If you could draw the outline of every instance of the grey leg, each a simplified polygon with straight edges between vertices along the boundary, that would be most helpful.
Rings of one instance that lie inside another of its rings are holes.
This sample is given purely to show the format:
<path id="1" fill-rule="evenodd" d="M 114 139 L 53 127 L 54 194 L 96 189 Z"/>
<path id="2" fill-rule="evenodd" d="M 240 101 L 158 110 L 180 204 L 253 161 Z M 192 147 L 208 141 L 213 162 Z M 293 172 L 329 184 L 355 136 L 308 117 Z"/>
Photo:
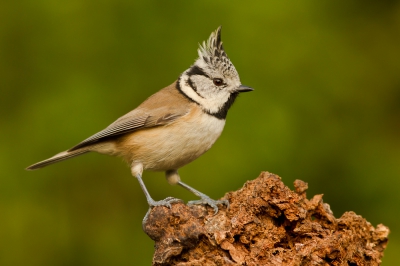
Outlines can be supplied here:
<path id="1" fill-rule="evenodd" d="M 181 202 L 182 200 L 170 197 L 167 198 L 163 200 L 158 201 L 154 201 L 150 195 L 144 183 L 140 174 L 136 174 L 135 176 L 139 182 L 140 185 L 146 197 L 148 203 L 150 207 L 159 206 L 165 206 L 169 208 L 171 208 L 171 203 L 177 202 Z"/>
<path id="2" fill-rule="evenodd" d="M 217 214 L 218 210 L 218 204 L 223 204 L 229 207 L 229 201 L 227 200 L 214 200 L 212 199 L 208 196 L 189 186 L 181 181 L 178 181 L 177 184 L 183 187 L 202 199 L 199 200 L 191 201 L 188 202 L 189 205 L 200 204 L 206 204 L 210 206 L 214 209 L 215 214 Z"/>

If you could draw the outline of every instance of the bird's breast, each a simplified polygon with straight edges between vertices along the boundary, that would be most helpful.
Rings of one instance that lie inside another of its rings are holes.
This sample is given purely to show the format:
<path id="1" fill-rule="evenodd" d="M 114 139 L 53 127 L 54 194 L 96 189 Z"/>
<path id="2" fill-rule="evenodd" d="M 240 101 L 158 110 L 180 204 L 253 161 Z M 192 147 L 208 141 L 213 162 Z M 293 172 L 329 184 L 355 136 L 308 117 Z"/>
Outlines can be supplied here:
<path id="1" fill-rule="evenodd" d="M 216 118 L 203 112 L 198 108 L 192 108 L 192 110 L 187 114 L 168 125 L 146 129 L 131 133 L 122 138 L 118 145 L 119 153 L 130 163 L 135 163 L 139 162 L 143 164 L 144 169 L 155 170 L 162 170 L 177 169 L 194 160 L 211 148 L 221 134 L 225 124 L 225 120 Z"/>

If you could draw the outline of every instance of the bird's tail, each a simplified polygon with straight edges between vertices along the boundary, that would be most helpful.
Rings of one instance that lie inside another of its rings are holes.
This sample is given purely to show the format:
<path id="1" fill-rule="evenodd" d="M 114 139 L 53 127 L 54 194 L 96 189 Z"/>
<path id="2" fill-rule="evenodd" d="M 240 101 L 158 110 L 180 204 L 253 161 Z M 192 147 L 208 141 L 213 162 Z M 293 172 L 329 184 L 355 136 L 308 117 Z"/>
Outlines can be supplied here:
<path id="1" fill-rule="evenodd" d="M 55 163 L 71 158 L 77 156 L 81 155 L 90 151 L 87 149 L 77 149 L 79 150 L 67 151 L 61 152 L 50 158 L 34 164 L 26 168 L 26 170 L 33 170 L 41 168 L 49 165 Z"/>

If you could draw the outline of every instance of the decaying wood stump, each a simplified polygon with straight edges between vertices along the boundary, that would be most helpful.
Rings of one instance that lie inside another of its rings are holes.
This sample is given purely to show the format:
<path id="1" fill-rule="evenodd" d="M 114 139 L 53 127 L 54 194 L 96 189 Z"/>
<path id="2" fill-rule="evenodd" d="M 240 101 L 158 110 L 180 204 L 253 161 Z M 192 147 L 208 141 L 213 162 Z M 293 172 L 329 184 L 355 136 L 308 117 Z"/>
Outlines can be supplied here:
<path id="1" fill-rule="evenodd" d="M 388 241 L 389 229 L 381 223 L 375 228 L 363 218 L 353 212 L 346 212 L 338 220 L 334 217 L 328 204 L 322 202 L 322 195 L 315 195 L 310 201 L 306 197 L 307 183 L 299 180 L 295 181 L 295 192 L 286 187 L 278 176 L 264 171 L 257 179 L 248 182 L 238 191 L 227 193 L 224 198 L 229 200 L 231 206 L 227 209 L 221 206 L 219 211 L 215 216 L 212 208 L 201 206 L 188 206 L 182 203 L 174 203 L 170 209 L 165 207 L 156 207 L 152 209 L 143 225 L 144 230 L 155 242 L 155 252 L 152 265 L 178 265 L 182 266 L 207 265 L 379 265 Z"/>

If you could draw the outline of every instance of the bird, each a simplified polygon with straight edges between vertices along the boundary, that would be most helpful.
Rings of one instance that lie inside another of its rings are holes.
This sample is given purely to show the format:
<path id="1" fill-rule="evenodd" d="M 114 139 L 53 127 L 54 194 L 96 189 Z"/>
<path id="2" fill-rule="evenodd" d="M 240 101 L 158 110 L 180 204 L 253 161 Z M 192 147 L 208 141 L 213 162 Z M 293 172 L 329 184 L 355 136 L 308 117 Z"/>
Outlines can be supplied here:
<path id="1" fill-rule="evenodd" d="M 168 183 L 172 185 L 178 185 L 188 190 L 200 198 L 199 200 L 189 201 L 190 205 L 196 204 L 209 205 L 217 213 L 219 204 L 229 206 L 229 202 L 225 200 L 215 200 L 188 185 L 181 181 L 178 169 L 191 162 L 209 150 L 222 133 L 225 124 L 228 111 L 240 93 L 253 91 L 253 88 L 241 84 L 238 72 L 225 52 L 221 39 L 221 26 L 214 30 L 208 39 L 198 46 L 198 57 L 192 65 L 186 70 L 170 85 L 153 94 L 136 108 L 118 119 L 103 130 L 93 135 L 67 150 L 57 154 L 52 157 L 29 166 L 26 170 L 34 170 L 68 159 L 91 152 L 121 157 L 128 163 L 132 174 L 138 181 L 150 208 L 157 206 L 165 206 L 170 208 L 171 204 L 182 200 L 171 197 L 157 201 L 151 197 L 142 179 L 143 171 L 164 171 Z"/>

